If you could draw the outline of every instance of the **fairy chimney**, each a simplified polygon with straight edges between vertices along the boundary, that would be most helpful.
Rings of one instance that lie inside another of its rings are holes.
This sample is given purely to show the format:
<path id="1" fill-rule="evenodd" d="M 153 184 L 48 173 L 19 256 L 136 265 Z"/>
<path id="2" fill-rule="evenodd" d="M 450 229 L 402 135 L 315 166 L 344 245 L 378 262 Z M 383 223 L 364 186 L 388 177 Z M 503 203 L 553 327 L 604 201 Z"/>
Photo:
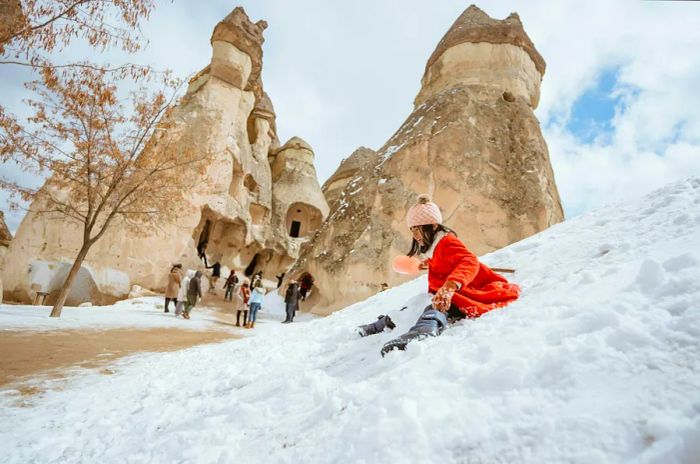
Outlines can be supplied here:
<path id="1" fill-rule="evenodd" d="M 300 245 L 310 237 L 327 217 L 329 208 L 320 187 L 313 162 L 314 158 L 313 150 L 305 141 L 298 137 L 293 137 L 280 148 L 275 155 L 272 166 L 273 196 L 273 201 L 275 205 L 275 216 L 278 221 L 278 229 L 294 243 Z"/>
<path id="2" fill-rule="evenodd" d="M 315 278 L 315 289 L 303 308 L 319 314 L 326 314 L 372 295 L 381 289 L 383 282 L 394 286 L 407 279 L 391 270 L 392 257 L 409 251 L 411 239 L 406 223 L 406 212 L 420 193 L 428 193 L 441 208 L 445 222 L 477 254 L 487 253 L 527 237 L 563 220 L 563 213 L 545 141 L 533 111 L 537 105 L 545 63 L 524 30 L 516 13 L 497 21 L 472 4 L 452 25 L 429 58 L 412 113 L 394 135 L 350 177 L 343 176 L 341 167 L 333 177 L 347 180 L 332 206 L 332 212 L 311 241 L 302 248 L 302 255 L 289 273 L 290 279 L 307 271 Z"/>
<path id="3" fill-rule="evenodd" d="M 192 185 L 182 185 L 191 191 L 188 200 L 179 206 L 180 213 L 173 224 L 165 220 L 160 228 L 139 236 L 128 232 L 124 224 L 115 225 L 93 246 L 78 276 L 74 291 L 67 300 L 68 305 L 84 302 L 103 303 L 125 297 L 133 285 L 155 290 L 164 289 L 171 264 L 180 262 L 187 268 L 206 270 L 197 256 L 197 247 L 206 242 L 209 261 L 219 260 L 226 272 L 230 269 L 244 275 L 261 272 L 268 285 L 276 284 L 274 276 L 287 270 L 298 256 L 300 248 L 329 212 L 313 168 L 313 150 L 300 139 L 294 139 L 280 149 L 276 131 L 276 117 L 272 101 L 263 88 L 261 78 L 263 33 L 267 26 L 265 21 L 252 22 L 239 6 L 215 26 L 211 39 L 212 55 L 210 64 L 193 77 L 183 98 L 165 117 L 174 127 L 159 138 L 154 138 L 150 146 L 154 151 L 171 147 L 187 147 L 210 155 L 207 171 Z M 49 293 L 50 304 L 80 246 L 78 228 L 65 221 L 56 221 L 30 212 L 23 220 L 9 249 L 3 279 L 7 291 L 17 300 L 28 301 L 37 285 Z M 295 204 L 301 204 L 309 219 L 301 225 L 299 238 L 290 236 L 287 229 L 290 211 Z"/>

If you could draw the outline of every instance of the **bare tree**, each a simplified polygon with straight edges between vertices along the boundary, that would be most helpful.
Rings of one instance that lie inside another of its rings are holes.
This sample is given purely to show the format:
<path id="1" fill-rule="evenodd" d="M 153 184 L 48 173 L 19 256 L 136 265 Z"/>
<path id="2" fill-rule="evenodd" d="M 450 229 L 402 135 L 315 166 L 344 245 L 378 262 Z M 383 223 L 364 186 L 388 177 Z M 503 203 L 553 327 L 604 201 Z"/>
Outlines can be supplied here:
<path id="1" fill-rule="evenodd" d="M 82 226 L 82 244 L 51 313 L 51 317 L 58 317 L 74 280 L 91 247 L 119 220 L 137 229 L 149 229 L 164 218 L 176 217 L 175 205 L 184 200 L 184 185 L 188 185 L 205 169 L 204 156 L 171 141 L 178 138 L 172 134 L 182 130 L 168 110 L 173 101 L 164 91 L 150 92 L 142 88 L 131 93 L 124 104 L 117 94 L 116 82 L 121 79 L 106 71 L 89 68 L 52 69 L 46 68 L 41 71 L 42 79 L 28 84 L 39 98 L 27 101 L 35 114 L 24 124 L 20 124 L 12 117 L 0 112 L 0 161 L 13 160 L 28 172 L 50 176 L 42 188 L 33 190 L 6 179 L 0 179 L 0 186 L 19 195 L 23 200 L 32 202 L 30 213 L 57 215 Z M 174 81 L 167 88 L 174 95 Z"/>

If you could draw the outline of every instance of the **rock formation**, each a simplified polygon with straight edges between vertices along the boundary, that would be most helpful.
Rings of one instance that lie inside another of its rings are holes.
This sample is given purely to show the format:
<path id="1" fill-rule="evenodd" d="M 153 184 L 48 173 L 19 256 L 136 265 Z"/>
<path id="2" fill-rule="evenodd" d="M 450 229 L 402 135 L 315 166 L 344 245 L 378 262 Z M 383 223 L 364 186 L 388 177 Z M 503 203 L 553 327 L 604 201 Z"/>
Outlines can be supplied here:
<path id="1" fill-rule="evenodd" d="M 391 258 L 410 249 L 410 234 L 405 221 L 406 212 L 420 193 L 429 193 L 441 207 L 446 224 L 477 254 L 487 253 L 531 235 L 564 219 L 545 141 L 533 112 L 537 104 L 545 63 L 526 34 L 516 13 L 503 20 L 494 20 L 475 6 L 470 6 L 456 21 L 443 38 L 428 61 L 412 114 L 377 153 L 359 152 L 350 157 L 325 186 L 326 193 L 339 199 L 331 204 L 331 213 L 288 274 L 291 279 L 307 271 L 315 278 L 315 289 L 304 308 L 320 314 L 326 314 L 379 291 L 383 282 L 393 286 L 407 279 L 391 271 Z"/>
<path id="2" fill-rule="evenodd" d="M 263 89 L 261 77 L 263 32 L 267 25 L 264 21 L 251 22 L 242 8 L 236 8 L 215 27 L 211 40 L 212 62 L 191 80 L 186 94 L 166 117 L 176 122 L 176 128 L 153 142 L 155 147 L 186 145 L 212 156 L 207 172 L 193 187 L 189 201 L 181 206 L 182 215 L 178 221 L 141 236 L 130 235 L 121 224 L 108 231 L 90 251 L 67 303 L 72 305 L 86 301 L 101 303 L 126 296 L 133 285 L 155 290 L 164 288 L 171 264 L 179 262 L 190 268 L 203 268 L 197 257 L 197 246 L 206 240 L 209 263 L 219 260 L 224 267 L 223 274 L 230 268 L 249 274 L 262 270 L 263 277 L 273 281 L 275 275 L 286 270 L 296 259 L 301 245 L 328 215 L 328 207 L 321 191 L 313 165 L 313 150 L 296 136 L 280 148 L 277 137 L 273 104 Z M 15 299 L 26 301 L 32 298 L 32 287 L 51 292 L 59 288 L 79 247 L 77 228 L 65 223 L 30 213 L 24 218 L 10 247 L 4 274 L 5 288 Z"/>
<path id="3" fill-rule="evenodd" d="M 6 253 L 12 239 L 12 236 L 4 220 L 4 212 L 0 211 L 0 304 L 3 300 L 3 285 L 1 276 L 4 265 L 4 258 Z"/>
<path id="4" fill-rule="evenodd" d="M 372 161 L 377 156 L 375 151 L 365 147 L 361 147 L 356 150 L 347 158 L 341 161 L 340 165 L 332 176 L 323 185 L 322 190 L 331 209 L 333 212 L 339 205 L 339 201 L 346 186 L 367 163 Z"/>

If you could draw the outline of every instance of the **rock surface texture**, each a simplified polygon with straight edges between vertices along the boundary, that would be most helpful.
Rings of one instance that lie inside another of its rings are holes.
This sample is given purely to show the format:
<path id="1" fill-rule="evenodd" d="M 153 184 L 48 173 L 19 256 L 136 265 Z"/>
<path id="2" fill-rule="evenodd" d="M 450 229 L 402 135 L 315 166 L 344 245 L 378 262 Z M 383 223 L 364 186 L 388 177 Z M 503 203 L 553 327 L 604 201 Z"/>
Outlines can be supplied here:
<path id="1" fill-rule="evenodd" d="M 4 267 L 4 261 L 5 255 L 12 239 L 12 236 L 4 220 L 4 213 L 0 210 L 0 304 L 3 300 L 3 292 L 2 271 Z"/>
<path id="2" fill-rule="evenodd" d="M 454 229 L 471 250 L 478 254 L 487 253 L 527 237 L 563 220 L 563 213 L 550 162 L 547 147 L 533 112 L 537 104 L 545 63 L 526 34 L 516 13 L 503 20 L 494 20 L 475 6 L 470 6 L 456 21 L 443 38 L 428 61 L 412 114 L 377 153 L 358 150 L 346 161 L 324 186 L 331 208 L 331 213 L 288 274 L 291 279 L 307 271 L 315 278 L 315 287 L 304 308 L 319 314 L 327 314 L 379 291 L 384 283 L 395 285 L 407 279 L 391 271 L 392 257 L 410 250 L 410 234 L 405 221 L 406 213 L 419 193 L 428 193 L 441 208 L 445 225 Z"/>
<path id="3" fill-rule="evenodd" d="M 206 240 L 209 263 L 221 261 L 223 278 L 230 268 L 249 275 L 262 270 L 264 278 L 273 281 L 276 274 L 286 271 L 298 256 L 300 247 L 328 215 L 328 208 L 313 167 L 313 152 L 307 143 L 296 137 L 280 148 L 276 133 L 274 107 L 263 89 L 261 78 L 263 32 L 267 25 L 264 21 L 251 22 L 242 8 L 236 8 L 215 27 L 211 40 L 212 63 L 193 78 L 183 99 L 166 117 L 176 121 L 176 128 L 154 142 L 155 147 L 186 145 L 212 156 L 206 174 L 194 185 L 188 202 L 181 205 L 182 213 L 176 224 L 164 224 L 161 228 L 136 237 L 121 226 L 115 226 L 91 249 L 67 305 L 88 301 L 99 303 L 127 296 L 133 284 L 155 291 L 164 288 L 171 265 L 180 261 L 185 267 L 203 269 L 203 264 L 197 257 L 197 247 Z M 3 277 L 6 292 L 19 301 L 30 300 L 37 288 L 56 293 L 80 246 L 78 228 L 31 213 L 24 218 L 10 247 Z"/>

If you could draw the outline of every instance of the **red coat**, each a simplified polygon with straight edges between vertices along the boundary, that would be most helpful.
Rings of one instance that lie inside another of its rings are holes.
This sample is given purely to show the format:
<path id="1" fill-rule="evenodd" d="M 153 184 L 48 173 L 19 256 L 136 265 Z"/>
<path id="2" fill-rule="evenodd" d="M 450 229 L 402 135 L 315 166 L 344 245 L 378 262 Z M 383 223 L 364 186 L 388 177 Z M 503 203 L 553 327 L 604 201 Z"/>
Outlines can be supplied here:
<path id="1" fill-rule="evenodd" d="M 467 317 L 477 317 L 491 310 L 504 306 L 518 298 L 520 289 L 517 285 L 508 283 L 506 279 L 489 268 L 478 260 L 454 234 L 448 233 L 437 243 L 432 257 L 428 262 L 429 269 L 428 276 L 429 291 L 434 294 L 448 279 L 460 283 L 461 287 L 453 296 L 452 303 L 460 309 Z"/>

